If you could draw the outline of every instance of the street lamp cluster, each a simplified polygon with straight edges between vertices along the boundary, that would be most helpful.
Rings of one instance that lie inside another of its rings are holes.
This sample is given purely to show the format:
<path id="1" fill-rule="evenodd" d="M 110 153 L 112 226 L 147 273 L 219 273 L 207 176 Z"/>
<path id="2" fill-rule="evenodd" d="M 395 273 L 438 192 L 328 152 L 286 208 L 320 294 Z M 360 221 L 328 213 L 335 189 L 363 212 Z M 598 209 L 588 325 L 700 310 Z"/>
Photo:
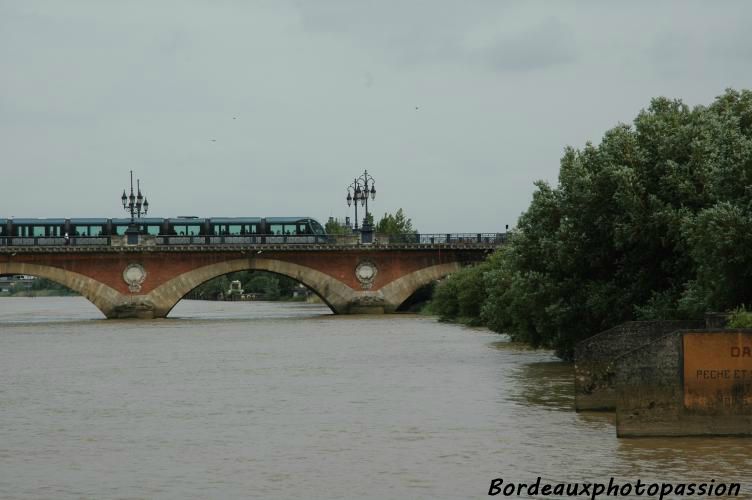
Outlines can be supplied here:
<path id="1" fill-rule="evenodd" d="M 136 217 L 140 218 L 142 214 L 147 215 L 149 204 L 147 199 L 142 194 L 140 190 L 140 179 L 137 179 L 137 194 L 134 195 L 133 184 L 133 173 L 131 169 L 130 174 L 130 196 L 126 195 L 126 190 L 124 189 L 121 199 L 124 210 L 130 213 L 132 227 L 135 223 L 135 219 Z"/>
<path id="2" fill-rule="evenodd" d="M 373 230 L 369 222 L 368 199 L 375 200 L 376 191 L 374 178 L 365 170 L 363 174 L 354 180 L 347 188 L 347 198 L 346 196 L 347 205 L 350 206 L 354 203 L 355 211 L 355 224 L 354 228 L 358 230 L 358 218 L 357 211 L 358 203 L 365 207 L 365 214 L 362 226 L 363 230 L 368 231 Z"/>
<path id="3" fill-rule="evenodd" d="M 126 195 L 126 190 L 124 189 L 121 199 L 124 210 L 130 214 L 130 223 L 126 231 L 126 235 L 127 243 L 130 245 L 139 243 L 140 233 L 139 229 L 135 222 L 135 219 L 147 214 L 149 206 L 149 202 L 142 194 L 140 190 L 140 179 L 137 179 L 137 190 L 135 195 L 133 188 L 133 173 L 131 169 L 130 174 L 130 195 Z"/>

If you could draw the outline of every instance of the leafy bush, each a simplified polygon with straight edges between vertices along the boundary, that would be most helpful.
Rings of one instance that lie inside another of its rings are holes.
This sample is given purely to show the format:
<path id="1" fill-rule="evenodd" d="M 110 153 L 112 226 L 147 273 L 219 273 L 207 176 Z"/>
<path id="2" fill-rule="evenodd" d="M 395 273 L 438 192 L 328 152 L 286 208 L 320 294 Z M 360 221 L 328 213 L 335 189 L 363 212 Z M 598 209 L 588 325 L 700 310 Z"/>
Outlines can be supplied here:
<path id="1" fill-rule="evenodd" d="M 752 328 L 752 312 L 747 311 L 745 307 L 741 307 L 732 311 L 728 324 L 728 328 Z"/>

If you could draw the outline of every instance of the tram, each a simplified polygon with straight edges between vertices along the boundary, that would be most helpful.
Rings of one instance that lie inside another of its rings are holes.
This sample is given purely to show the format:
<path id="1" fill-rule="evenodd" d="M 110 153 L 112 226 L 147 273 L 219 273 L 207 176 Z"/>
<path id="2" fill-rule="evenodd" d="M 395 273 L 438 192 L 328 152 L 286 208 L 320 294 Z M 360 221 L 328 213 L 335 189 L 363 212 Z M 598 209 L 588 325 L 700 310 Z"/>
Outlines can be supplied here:
<path id="1" fill-rule="evenodd" d="M 222 217 L 214 218 L 178 217 L 174 218 L 138 218 L 133 221 L 140 234 L 153 236 L 158 244 L 286 243 L 308 243 L 323 242 L 327 236 L 323 226 L 315 219 L 308 217 Z M 96 245 L 109 244 L 112 237 L 125 235 L 131 223 L 131 218 L 15 218 L 0 220 L 0 245 L 51 245 L 72 243 L 81 245 L 88 244 Z"/>

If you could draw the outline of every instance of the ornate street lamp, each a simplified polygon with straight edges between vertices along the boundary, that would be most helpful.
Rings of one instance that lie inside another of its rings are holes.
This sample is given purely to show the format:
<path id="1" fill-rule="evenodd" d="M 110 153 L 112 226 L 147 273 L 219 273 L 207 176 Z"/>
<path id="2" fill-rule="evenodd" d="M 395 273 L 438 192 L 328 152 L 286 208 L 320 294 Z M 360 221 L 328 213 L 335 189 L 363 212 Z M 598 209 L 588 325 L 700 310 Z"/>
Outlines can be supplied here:
<path id="1" fill-rule="evenodd" d="M 365 205 L 365 214 L 363 224 L 364 229 L 369 226 L 368 221 L 369 212 L 368 209 L 368 200 L 370 195 L 371 200 L 375 200 L 376 191 L 375 188 L 375 179 L 365 170 L 363 174 L 356 180 L 364 187 L 360 193 L 361 205 Z"/>
<path id="2" fill-rule="evenodd" d="M 360 186 L 358 179 L 354 179 L 353 183 L 350 184 L 347 188 L 347 195 L 346 199 L 348 207 L 354 203 L 355 213 L 355 224 L 354 229 L 357 230 L 358 228 L 358 220 L 357 209 L 359 200 L 362 204 L 362 194 L 363 192 Z"/>
<path id="3" fill-rule="evenodd" d="M 147 214 L 149 206 L 148 200 L 143 196 L 140 190 L 140 179 L 137 179 L 137 190 L 135 195 L 133 188 L 133 173 L 131 169 L 130 174 L 130 195 L 127 195 L 124 189 L 121 199 L 124 210 L 130 214 L 130 223 L 126 231 L 127 244 L 138 244 L 140 232 L 135 222 L 136 217 L 141 218 L 141 216 Z"/>
<path id="4" fill-rule="evenodd" d="M 130 196 L 126 195 L 126 190 L 124 189 L 121 199 L 124 210 L 130 213 L 131 221 L 131 226 L 135 226 L 135 218 L 147 214 L 149 205 L 148 201 L 142 194 L 140 190 L 140 179 L 137 179 L 137 194 L 134 194 L 133 185 L 133 173 L 131 169 L 130 174 Z"/>

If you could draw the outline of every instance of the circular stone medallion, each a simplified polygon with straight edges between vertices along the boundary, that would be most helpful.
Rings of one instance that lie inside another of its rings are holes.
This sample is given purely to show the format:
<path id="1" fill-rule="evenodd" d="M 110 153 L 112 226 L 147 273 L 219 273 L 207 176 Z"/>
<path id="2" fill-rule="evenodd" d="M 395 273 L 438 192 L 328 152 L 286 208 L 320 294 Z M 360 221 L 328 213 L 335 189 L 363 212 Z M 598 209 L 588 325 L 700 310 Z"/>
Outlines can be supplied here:
<path id="1" fill-rule="evenodd" d="M 372 287 L 375 278 L 377 274 L 378 270 L 376 266 L 373 262 L 367 261 L 361 261 L 356 267 L 355 271 L 355 275 L 357 279 L 361 284 L 362 288 L 367 289 Z"/>
<path id="2" fill-rule="evenodd" d="M 146 273 L 142 265 L 134 263 L 132 263 L 127 266 L 123 272 L 123 279 L 128 284 L 130 292 L 140 292 L 142 283 L 146 280 Z"/>

